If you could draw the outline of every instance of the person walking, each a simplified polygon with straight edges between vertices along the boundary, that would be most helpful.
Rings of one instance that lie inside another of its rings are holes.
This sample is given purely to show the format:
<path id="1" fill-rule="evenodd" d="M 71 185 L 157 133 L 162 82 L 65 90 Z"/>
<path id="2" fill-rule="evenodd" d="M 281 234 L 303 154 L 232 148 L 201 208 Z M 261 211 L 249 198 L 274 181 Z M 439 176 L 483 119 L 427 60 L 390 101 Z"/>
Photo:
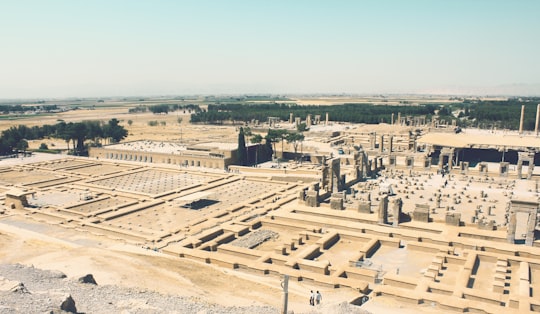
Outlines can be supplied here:
<path id="1" fill-rule="evenodd" d="M 313 306 L 315 305 L 315 298 L 316 296 L 314 292 L 312 291 L 314 290 L 311 290 L 310 297 L 310 305 Z"/>
<path id="2" fill-rule="evenodd" d="M 319 305 L 322 299 L 322 296 L 320 292 L 318 290 L 316 293 L 316 304 Z"/>

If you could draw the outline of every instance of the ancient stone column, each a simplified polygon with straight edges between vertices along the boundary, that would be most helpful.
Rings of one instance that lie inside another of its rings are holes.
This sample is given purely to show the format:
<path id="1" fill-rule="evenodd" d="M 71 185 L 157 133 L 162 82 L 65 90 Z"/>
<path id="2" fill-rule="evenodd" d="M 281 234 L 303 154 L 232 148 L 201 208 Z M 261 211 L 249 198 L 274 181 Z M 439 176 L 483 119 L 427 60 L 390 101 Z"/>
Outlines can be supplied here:
<path id="1" fill-rule="evenodd" d="M 388 162 L 389 166 L 394 167 L 396 166 L 396 156 L 394 155 L 389 155 L 388 158 Z"/>
<path id="2" fill-rule="evenodd" d="M 386 224 L 388 215 L 387 216 L 388 204 L 388 197 L 389 196 L 386 195 L 382 196 L 379 204 L 378 215 L 378 223 L 381 224 Z"/>
<path id="3" fill-rule="evenodd" d="M 391 125 L 395 124 L 394 123 L 394 113 L 392 113 L 391 116 Z"/>
<path id="4" fill-rule="evenodd" d="M 507 228 L 507 242 L 513 244 L 515 243 L 516 221 L 517 222 L 516 216 L 515 212 L 509 212 L 510 217 L 509 222 Z"/>
<path id="5" fill-rule="evenodd" d="M 528 221 L 526 237 L 525 241 L 525 245 L 529 246 L 533 246 L 534 240 L 534 234 L 537 221 L 537 215 L 536 210 L 529 212 L 529 217 Z"/>
<path id="6" fill-rule="evenodd" d="M 289 123 L 292 124 L 293 122 L 293 113 L 290 113 L 289 119 Z"/>
<path id="7" fill-rule="evenodd" d="M 310 188 L 307 192 L 305 198 L 305 205 L 311 207 L 319 207 L 319 203 L 318 199 L 319 195 L 318 196 L 318 191 L 314 190 L 313 190 Z"/>
<path id="8" fill-rule="evenodd" d="M 329 121 L 329 115 L 327 111 L 325 121 L 325 125 L 328 125 Z"/>
<path id="9" fill-rule="evenodd" d="M 332 184 L 331 182 L 332 187 L 332 191 L 333 193 L 340 192 L 342 189 L 341 179 L 340 170 L 340 160 L 338 159 L 333 159 L 331 163 L 331 178 Z"/>
<path id="10" fill-rule="evenodd" d="M 384 150 L 384 135 L 380 135 L 379 146 L 379 152 L 381 152 L 381 154 Z"/>
<path id="11" fill-rule="evenodd" d="M 376 135 L 376 133 L 374 132 L 369 134 L 370 149 L 375 149 Z"/>
<path id="12" fill-rule="evenodd" d="M 392 153 L 393 149 L 393 137 L 391 134 L 389 138 L 388 149 L 389 153 Z"/>
<path id="13" fill-rule="evenodd" d="M 528 171 L 527 179 L 531 180 L 532 176 L 534 169 L 534 163 L 532 160 L 529 164 Z"/>
<path id="14" fill-rule="evenodd" d="M 358 180 L 363 178 L 363 154 L 362 154 L 359 152 L 355 152 L 353 156 L 354 156 L 354 163 L 355 175 L 355 179 Z"/>
<path id="15" fill-rule="evenodd" d="M 398 227 L 401 214 L 402 206 L 402 202 L 401 198 L 399 198 L 394 201 L 393 212 L 393 227 Z"/>
<path id="16" fill-rule="evenodd" d="M 522 104 L 521 111 L 520 123 L 519 130 L 519 134 L 522 134 L 523 132 L 524 113 L 525 106 L 523 105 Z"/>
<path id="17" fill-rule="evenodd" d="M 298 195 L 298 199 L 299 203 L 304 204 L 306 199 L 306 192 L 305 190 L 301 190 Z"/>
<path id="18" fill-rule="evenodd" d="M 322 168 L 322 172 L 321 170 L 322 176 L 321 180 L 322 184 L 322 189 L 326 191 L 329 191 L 330 189 L 330 182 L 329 178 L 331 174 L 330 173 L 328 165 L 327 166 L 326 161 L 323 161 Z"/>
<path id="19" fill-rule="evenodd" d="M 311 114 L 308 114 L 306 120 L 306 126 L 309 127 L 312 125 Z"/>
<path id="20" fill-rule="evenodd" d="M 540 105 L 539 103 L 536 107 L 536 124 L 534 126 L 534 132 L 537 136 L 538 134 L 538 124 L 540 121 Z"/>
<path id="21" fill-rule="evenodd" d="M 509 162 L 501 162 L 500 164 L 499 171 L 499 175 L 502 177 L 506 177 L 508 176 L 509 166 Z"/>
<path id="22" fill-rule="evenodd" d="M 401 114 L 402 113 L 398 112 L 398 116 L 397 121 L 398 125 L 401 125 Z"/>
<path id="23" fill-rule="evenodd" d="M 424 169 L 425 170 L 429 170 L 431 167 L 431 157 L 429 157 L 425 156 L 423 161 Z"/>

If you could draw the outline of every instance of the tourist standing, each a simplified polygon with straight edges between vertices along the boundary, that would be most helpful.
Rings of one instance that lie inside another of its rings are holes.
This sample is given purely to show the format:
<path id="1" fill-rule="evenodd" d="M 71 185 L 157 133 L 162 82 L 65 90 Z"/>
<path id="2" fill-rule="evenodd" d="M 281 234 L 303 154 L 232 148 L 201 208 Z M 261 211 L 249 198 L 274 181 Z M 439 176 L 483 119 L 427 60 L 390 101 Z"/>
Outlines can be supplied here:
<path id="1" fill-rule="evenodd" d="M 310 305 L 313 306 L 315 305 L 315 297 L 316 297 L 314 292 L 312 291 L 314 290 L 311 290 L 310 297 Z"/>
<path id="2" fill-rule="evenodd" d="M 319 305 L 322 299 L 322 296 L 320 292 L 318 290 L 316 293 L 316 304 Z"/>

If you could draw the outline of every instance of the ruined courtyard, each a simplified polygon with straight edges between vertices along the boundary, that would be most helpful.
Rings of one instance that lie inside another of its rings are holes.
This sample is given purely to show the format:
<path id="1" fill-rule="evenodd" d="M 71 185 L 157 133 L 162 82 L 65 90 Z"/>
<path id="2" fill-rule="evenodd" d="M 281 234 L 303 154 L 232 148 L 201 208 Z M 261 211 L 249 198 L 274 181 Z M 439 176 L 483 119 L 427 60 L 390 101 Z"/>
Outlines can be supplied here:
<path id="1" fill-rule="evenodd" d="M 463 162 L 455 163 L 452 155 L 440 158 L 436 165 L 415 149 L 421 142 L 408 133 L 376 135 L 352 129 L 337 137 L 329 137 L 329 147 L 344 147 L 344 155 L 324 153 L 309 147 L 324 137 L 324 131 L 306 139 L 305 150 L 313 152 L 312 163 L 293 163 L 253 168 L 230 166 L 226 169 L 216 169 L 216 164 L 200 164 L 138 158 L 134 159 L 121 154 L 89 158 L 66 157 L 53 160 L 24 163 L 0 168 L 0 187 L 5 208 L 1 217 L 5 219 L 16 216 L 42 223 L 102 236 L 182 260 L 187 259 L 257 276 L 281 278 L 286 274 L 292 281 L 327 290 L 348 290 L 345 301 L 359 305 L 371 300 L 390 298 L 403 304 L 428 305 L 440 310 L 487 313 L 540 311 L 538 296 L 540 285 L 540 243 L 537 237 L 538 186 L 533 164 L 517 167 L 506 164 L 480 163 L 472 167 Z M 365 148 L 359 151 L 348 145 L 351 141 Z"/>

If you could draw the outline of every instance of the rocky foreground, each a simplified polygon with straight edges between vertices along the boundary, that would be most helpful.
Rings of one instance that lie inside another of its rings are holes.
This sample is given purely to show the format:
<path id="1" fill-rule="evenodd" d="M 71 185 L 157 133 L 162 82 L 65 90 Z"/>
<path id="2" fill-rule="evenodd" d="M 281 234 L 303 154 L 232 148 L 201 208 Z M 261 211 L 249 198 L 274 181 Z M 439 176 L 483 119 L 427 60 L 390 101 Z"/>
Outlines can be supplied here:
<path id="1" fill-rule="evenodd" d="M 110 285 L 100 285 L 96 283 L 91 275 L 82 276 L 79 280 L 70 279 L 60 272 L 42 270 L 17 264 L 13 265 L 0 264 L 0 313 L 123 313 L 137 314 L 141 313 L 190 313 L 209 314 L 213 313 L 234 314 L 252 313 L 269 314 L 279 313 L 279 309 L 267 306 L 227 307 L 209 303 L 200 299 L 161 294 L 153 291 L 141 290 Z M 339 314 L 352 313 L 364 314 L 366 312 L 352 305 L 343 303 L 332 306 L 328 305 L 323 308 L 315 309 L 310 313 L 335 313 Z"/>
<path id="2" fill-rule="evenodd" d="M 0 265 L 0 284 L 2 288 L 0 294 L 0 313 L 61 313 L 65 312 L 80 313 L 209 313 L 228 313 L 232 314 L 249 313 L 278 313 L 277 309 L 270 307 L 255 306 L 243 307 L 232 307 L 228 308 L 208 303 L 198 299 L 167 295 L 145 290 L 140 290 L 108 285 L 93 284 L 90 276 L 82 277 L 78 280 L 68 279 L 63 273 L 47 271 L 20 265 Z M 69 299 L 74 300 L 73 305 Z"/>

